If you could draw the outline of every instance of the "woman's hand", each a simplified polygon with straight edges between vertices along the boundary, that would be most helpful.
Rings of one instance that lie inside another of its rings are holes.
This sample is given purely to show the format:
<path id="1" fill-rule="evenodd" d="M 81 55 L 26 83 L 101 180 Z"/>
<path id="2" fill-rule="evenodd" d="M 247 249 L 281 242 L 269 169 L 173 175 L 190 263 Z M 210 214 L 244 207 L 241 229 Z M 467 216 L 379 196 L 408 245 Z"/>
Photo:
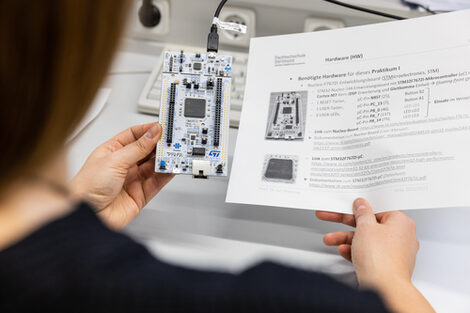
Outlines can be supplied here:
<path id="1" fill-rule="evenodd" d="M 154 150 L 157 142 L 160 138 L 162 130 L 161 124 L 151 123 L 132 127 L 120 133 L 101 145 L 91 154 L 82 168 L 71 182 L 71 188 L 74 196 L 83 197 L 93 205 L 104 221 L 112 228 L 119 229 L 125 226 L 138 215 L 143 207 L 172 179 L 173 175 L 169 174 L 158 174 L 154 172 L 155 161 Z"/>
<path id="2" fill-rule="evenodd" d="M 317 212 L 317 217 L 322 220 L 340 222 L 353 227 L 357 227 L 355 231 L 329 233 L 323 237 L 325 244 L 331 246 L 338 246 L 338 253 L 348 260 L 353 262 L 360 285 L 376 284 L 381 280 L 389 281 L 391 275 L 395 279 L 401 279 L 405 281 L 411 281 L 411 277 L 414 270 L 416 255 L 419 247 L 419 243 L 416 237 L 416 225 L 411 219 L 401 212 L 397 211 L 375 215 L 367 201 L 358 198 L 354 203 L 354 216 L 328 212 Z"/>
<path id="3" fill-rule="evenodd" d="M 413 285 L 411 279 L 414 269 L 416 257 L 419 247 L 419 243 L 416 237 L 416 225 L 412 220 L 400 211 L 390 212 L 375 215 L 368 202 L 363 199 L 357 199 L 353 205 L 354 215 L 318 211 L 316 214 L 319 219 L 332 222 L 339 222 L 356 228 L 355 231 L 329 233 L 324 236 L 325 245 L 338 246 L 339 254 L 353 263 L 360 286 L 364 288 L 373 288 L 379 291 L 392 309 L 396 312 L 435 312 L 426 300 Z"/>

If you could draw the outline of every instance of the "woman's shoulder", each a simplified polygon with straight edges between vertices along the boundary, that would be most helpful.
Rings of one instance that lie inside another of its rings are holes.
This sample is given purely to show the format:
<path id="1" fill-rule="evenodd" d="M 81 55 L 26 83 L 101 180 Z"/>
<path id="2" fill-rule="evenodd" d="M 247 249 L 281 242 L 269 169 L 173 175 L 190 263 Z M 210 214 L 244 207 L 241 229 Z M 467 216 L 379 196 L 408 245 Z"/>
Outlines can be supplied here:
<path id="1" fill-rule="evenodd" d="M 112 286 L 120 281 L 121 277 L 132 270 L 126 260 L 144 261 L 155 265 L 156 261 L 145 248 L 126 235 L 113 231 L 103 224 L 89 204 L 83 202 L 76 205 L 75 209 L 67 214 L 45 224 L 19 241 L 0 251 L 0 304 L 0 312 L 21 312 L 25 311 L 34 312 L 44 311 L 55 312 L 63 312 L 60 307 L 74 305 L 81 308 L 86 305 L 90 305 L 97 301 L 97 307 L 114 297 Z M 145 274 L 141 271 L 134 274 L 136 280 L 141 279 Z M 93 308 L 89 308 L 88 312 L 95 312 Z M 69 312 L 76 312 L 72 307 Z M 109 292 L 108 297 L 102 295 Z M 83 301 L 82 305 L 76 301 Z M 40 309 L 44 305 L 44 310 Z M 90 294 L 94 293 L 95 297 Z"/>
<path id="2" fill-rule="evenodd" d="M 79 269 L 83 271 L 91 268 L 98 262 L 102 263 L 104 259 L 109 259 L 117 253 L 123 254 L 127 249 L 133 252 L 148 253 L 145 248 L 126 235 L 111 230 L 102 222 L 88 203 L 82 202 L 77 204 L 75 209 L 67 214 L 47 223 L 14 244 L 0 251 L 0 276 L 10 273 L 14 269 L 16 273 L 21 272 L 23 268 L 32 268 L 36 271 L 52 272 L 67 271 L 75 272 Z"/>
<path id="3" fill-rule="evenodd" d="M 104 243 L 107 245 L 130 243 L 135 244 L 135 242 L 127 236 L 109 229 L 96 214 L 91 205 L 86 202 L 79 202 L 75 208 L 66 214 L 46 223 L 19 241 L 3 250 L 0 250 L 0 260 L 9 254 L 19 250 L 27 250 L 32 247 L 43 248 L 43 254 L 57 250 L 74 252 L 78 250 L 84 249 Z"/>

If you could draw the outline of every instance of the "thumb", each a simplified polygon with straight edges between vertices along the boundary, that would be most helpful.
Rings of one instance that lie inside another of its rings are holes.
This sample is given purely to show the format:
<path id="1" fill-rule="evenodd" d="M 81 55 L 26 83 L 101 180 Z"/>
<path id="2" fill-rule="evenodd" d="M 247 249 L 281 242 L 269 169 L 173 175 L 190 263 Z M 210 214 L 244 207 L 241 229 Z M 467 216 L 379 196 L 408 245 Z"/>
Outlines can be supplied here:
<path id="1" fill-rule="evenodd" d="M 115 152 L 116 158 L 120 164 L 128 168 L 135 164 L 149 155 L 153 150 L 158 140 L 160 139 L 162 131 L 162 126 L 158 122 L 148 130 L 148 131 L 137 140 L 127 145 L 121 149 Z"/>
<path id="2" fill-rule="evenodd" d="M 356 226 L 359 226 L 360 224 L 371 223 L 377 223 L 377 221 L 374 213 L 370 205 L 365 199 L 359 198 L 354 201 L 353 207 L 354 215 L 356 222 Z"/>

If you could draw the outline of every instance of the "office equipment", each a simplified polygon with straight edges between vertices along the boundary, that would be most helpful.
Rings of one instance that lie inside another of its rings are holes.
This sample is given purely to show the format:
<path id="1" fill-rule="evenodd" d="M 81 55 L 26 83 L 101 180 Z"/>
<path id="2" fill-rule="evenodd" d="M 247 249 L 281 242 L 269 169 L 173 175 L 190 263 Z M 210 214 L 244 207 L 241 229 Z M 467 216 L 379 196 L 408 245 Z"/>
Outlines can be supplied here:
<path id="1" fill-rule="evenodd" d="M 221 43 L 225 45 L 219 50 L 221 54 L 233 56 L 233 74 L 232 78 L 230 127 L 238 127 L 244 94 L 246 68 L 248 60 L 247 50 L 241 50 L 240 46 L 246 47 L 249 40 L 249 35 L 264 36 L 316 30 L 318 27 L 305 27 L 311 24 L 312 16 L 319 18 L 334 18 L 337 27 L 342 25 L 351 26 L 374 22 L 383 21 L 383 17 L 367 14 L 361 14 L 354 10 L 340 9 L 335 5 L 319 0 L 315 1 L 307 0 L 292 2 L 278 0 L 274 1 L 266 0 L 251 0 L 248 6 L 246 1 L 233 0 L 221 11 L 220 20 L 239 22 L 248 26 L 248 33 L 242 36 L 226 36 L 227 31 L 221 30 L 219 34 Z M 163 46 L 163 51 L 172 51 L 199 52 L 204 44 L 201 35 L 206 33 L 208 22 L 201 23 L 200 17 L 213 10 L 214 1 L 177 1 L 153 0 L 153 4 L 159 9 L 162 15 L 162 20 L 159 25 L 153 28 L 144 28 L 138 20 L 131 24 L 131 31 L 134 38 L 150 40 Z M 163 58 L 159 57 L 140 95 L 137 108 L 139 112 L 158 115 L 160 108 L 159 100 L 161 96 L 161 81 L 160 77 Z M 363 0 L 350 2 L 362 6 L 368 6 L 378 11 L 382 11 L 401 16 L 410 17 L 423 14 L 422 12 L 412 11 L 398 0 Z M 142 4 L 142 0 L 136 1 L 135 19 L 137 19 L 137 13 Z M 258 18 L 259 12 L 263 12 L 263 19 Z M 171 15 L 169 11 L 168 2 L 171 2 Z M 248 11 L 240 11 L 243 7 Z M 169 29 L 170 17 L 172 22 Z M 164 25 L 167 31 L 163 32 Z"/>
<path id="2" fill-rule="evenodd" d="M 171 20 L 171 5 L 169 0 L 134 0 L 134 3 L 132 7 L 134 14 L 132 14 L 129 26 L 132 27 L 134 35 L 137 37 L 144 37 L 148 34 L 155 36 L 164 36 L 170 32 Z"/>
<path id="3" fill-rule="evenodd" d="M 228 138 L 231 76 L 232 72 L 232 57 L 213 54 L 187 53 L 182 52 L 165 52 L 163 58 L 162 93 L 160 111 L 160 122 L 163 128 L 163 136 L 157 145 L 155 171 L 159 173 L 168 173 L 193 175 L 194 178 L 206 178 L 210 176 L 227 176 Z"/>
<path id="4" fill-rule="evenodd" d="M 161 77 L 165 51 L 179 51 L 183 50 L 187 53 L 197 53 L 202 48 L 181 46 L 166 45 L 163 50 L 139 97 L 138 104 L 138 111 L 144 113 L 158 115 L 160 111 L 160 104 L 162 85 Z M 244 53 L 222 50 L 218 52 L 222 55 L 228 55 L 232 56 L 231 108 L 230 117 L 230 127 L 238 127 L 243 101 L 243 96 L 245 84 L 245 74 L 248 61 L 248 55 Z"/>
<path id="5" fill-rule="evenodd" d="M 227 6 L 220 14 L 220 20 L 238 24 L 246 26 L 247 30 L 246 33 L 234 32 L 235 31 L 221 29 L 219 32 L 220 42 L 222 44 L 227 44 L 233 46 L 248 48 L 249 46 L 250 39 L 256 36 L 256 14 L 254 10 L 243 7 Z"/>
<path id="6" fill-rule="evenodd" d="M 220 12 L 228 0 L 221 0 L 215 12 L 207 39 L 207 54 L 198 53 L 172 52 L 165 52 L 163 57 L 162 90 L 160 112 L 160 122 L 163 128 L 163 138 L 157 143 L 155 173 L 190 174 L 195 178 L 208 178 L 208 176 L 227 176 L 230 99 L 232 68 L 232 56 L 218 55 L 219 47 L 218 28 L 246 34 L 246 26 L 232 22 L 223 21 L 219 20 Z"/>
<path id="7" fill-rule="evenodd" d="M 328 19 L 324 18 L 312 17 L 310 17 L 305 20 L 304 25 L 304 32 L 324 31 L 329 30 L 341 28 L 344 28 L 345 26 L 344 22 L 337 20 L 329 18 Z"/>
<path id="8" fill-rule="evenodd" d="M 138 12 L 139 20 L 144 27 L 151 28 L 156 26 L 160 23 L 161 19 L 161 13 L 158 7 L 153 4 L 151 0 L 143 0 L 142 2 L 142 6 L 140 7 Z"/>

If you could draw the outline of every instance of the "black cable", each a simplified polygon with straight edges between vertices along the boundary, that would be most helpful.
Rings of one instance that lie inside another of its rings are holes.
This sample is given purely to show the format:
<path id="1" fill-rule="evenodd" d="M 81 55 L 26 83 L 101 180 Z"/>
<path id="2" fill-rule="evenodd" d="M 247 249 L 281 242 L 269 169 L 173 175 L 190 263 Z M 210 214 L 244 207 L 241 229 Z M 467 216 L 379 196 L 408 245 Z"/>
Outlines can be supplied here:
<path id="1" fill-rule="evenodd" d="M 413 5 L 416 7 L 421 8 L 428 12 L 429 13 L 433 14 L 434 15 L 439 13 L 430 9 L 424 5 L 420 4 L 410 4 Z"/>
<path id="2" fill-rule="evenodd" d="M 218 18 L 223 7 L 228 0 L 222 0 L 219 5 L 214 15 L 214 17 L 217 17 Z"/>
<path id="3" fill-rule="evenodd" d="M 350 9 L 388 18 L 398 20 L 404 20 L 408 18 L 399 16 L 371 9 L 350 4 L 335 0 L 323 0 L 323 1 Z M 207 51 L 210 52 L 218 52 L 218 45 L 219 37 L 217 31 L 217 25 L 212 23 L 210 32 L 208 36 Z M 222 9 L 228 0 L 222 0 L 219 4 L 216 11 L 214 15 L 215 18 L 218 18 Z M 430 13 L 435 14 L 437 13 L 421 5 L 417 5 Z"/>
<path id="4" fill-rule="evenodd" d="M 333 0 L 322 0 L 326 2 L 327 2 L 344 7 L 355 10 L 363 12 L 380 16 L 392 19 L 399 20 L 403 20 L 407 19 L 407 18 L 390 14 L 383 12 L 378 11 L 371 9 L 366 8 L 357 6 L 339 1 Z"/>
<path id="5" fill-rule="evenodd" d="M 212 23 L 209 35 L 208 34 L 207 48 L 207 52 L 213 53 L 217 53 L 218 51 L 219 40 L 219 36 L 217 32 L 217 25 L 213 23 Z M 216 11 L 214 15 L 214 18 L 218 18 L 223 7 L 226 3 L 229 0 L 222 0 L 219 4 Z"/>

